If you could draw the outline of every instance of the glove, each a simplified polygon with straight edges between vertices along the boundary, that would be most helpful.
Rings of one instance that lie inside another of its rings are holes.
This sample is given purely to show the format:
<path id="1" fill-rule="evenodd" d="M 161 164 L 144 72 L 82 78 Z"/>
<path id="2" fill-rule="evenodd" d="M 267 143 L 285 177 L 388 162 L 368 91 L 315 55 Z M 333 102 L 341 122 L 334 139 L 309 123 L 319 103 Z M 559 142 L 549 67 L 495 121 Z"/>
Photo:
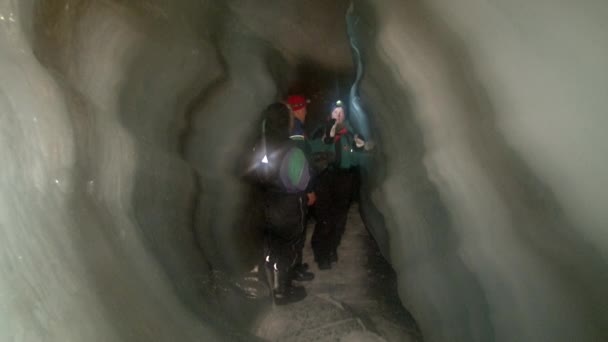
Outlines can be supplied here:
<path id="1" fill-rule="evenodd" d="M 314 204 L 316 201 L 316 193 L 314 192 L 309 192 L 311 193 L 307 193 L 307 205 L 310 206 L 314 205 Z"/>
<path id="2" fill-rule="evenodd" d="M 354 138 L 355 144 L 357 148 L 361 148 L 365 146 L 365 141 L 361 139 L 358 135 L 355 135 Z"/>
<path id="3" fill-rule="evenodd" d="M 329 135 L 331 138 L 335 137 L 337 126 L 337 121 L 334 119 L 332 119 L 330 123 L 332 124 Z"/>

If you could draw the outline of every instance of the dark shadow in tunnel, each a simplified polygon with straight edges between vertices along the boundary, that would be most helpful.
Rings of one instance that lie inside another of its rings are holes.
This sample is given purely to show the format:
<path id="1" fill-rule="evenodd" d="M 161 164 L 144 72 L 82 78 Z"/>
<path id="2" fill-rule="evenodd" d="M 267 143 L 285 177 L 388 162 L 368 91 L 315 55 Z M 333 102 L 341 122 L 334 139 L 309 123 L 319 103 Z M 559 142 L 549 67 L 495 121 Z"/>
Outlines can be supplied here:
<path id="1" fill-rule="evenodd" d="M 295 76 L 288 86 L 286 94 L 304 94 L 310 101 L 307 107 L 308 111 L 305 128 L 309 135 L 316 127 L 326 121 L 331 113 L 332 106 L 338 99 L 348 104 L 349 96 L 349 91 L 355 77 L 353 70 L 344 71 L 342 70 L 330 70 L 310 60 L 303 60 L 295 68 Z"/>

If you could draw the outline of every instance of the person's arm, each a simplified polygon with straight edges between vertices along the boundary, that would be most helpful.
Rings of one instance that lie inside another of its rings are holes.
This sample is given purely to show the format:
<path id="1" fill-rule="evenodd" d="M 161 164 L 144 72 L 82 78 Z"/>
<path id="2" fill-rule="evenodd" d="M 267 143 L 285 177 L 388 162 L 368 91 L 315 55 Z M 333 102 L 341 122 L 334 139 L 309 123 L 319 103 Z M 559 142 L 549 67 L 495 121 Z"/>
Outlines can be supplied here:
<path id="1" fill-rule="evenodd" d="M 308 141 L 306 141 L 305 148 L 303 149 L 307 159 L 310 178 L 308 185 L 306 189 L 307 199 L 307 205 L 312 207 L 316 201 L 316 195 L 314 191 L 316 187 L 317 179 L 318 179 L 318 175 L 315 169 L 311 160 L 312 149 Z"/>
<path id="2" fill-rule="evenodd" d="M 358 150 L 363 150 L 368 151 L 372 150 L 374 146 L 373 142 L 369 141 L 367 141 L 361 136 L 355 133 L 354 138 L 354 148 Z"/>
<path id="3" fill-rule="evenodd" d="M 307 196 L 307 206 L 313 206 L 316 202 L 316 194 L 314 191 L 306 194 Z"/>
<path id="4" fill-rule="evenodd" d="M 360 135 L 356 134 L 354 134 L 353 144 L 355 149 L 360 150 L 364 148 L 366 142 L 365 141 Z"/>
<path id="5" fill-rule="evenodd" d="M 337 121 L 333 118 L 329 123 L 329 124 L 325 126 L 325 133 L 323 138 L 323 142 L 327 144 L 331 144 L 334 143 L 334 138 L 336 134 L 337 126 Z"/>
<path id="6" fill-rule="evenodd" d="M 316 195 L 314 191 L 316 184 L 317 177 L 316 173 L 314 169 L 307 158 L 306 157 L 304 168 L 308 169 L 309 178 L 308 183 L 305 190 L 307 198 L 307 206 L 313 206 L 316 201 Z"/>

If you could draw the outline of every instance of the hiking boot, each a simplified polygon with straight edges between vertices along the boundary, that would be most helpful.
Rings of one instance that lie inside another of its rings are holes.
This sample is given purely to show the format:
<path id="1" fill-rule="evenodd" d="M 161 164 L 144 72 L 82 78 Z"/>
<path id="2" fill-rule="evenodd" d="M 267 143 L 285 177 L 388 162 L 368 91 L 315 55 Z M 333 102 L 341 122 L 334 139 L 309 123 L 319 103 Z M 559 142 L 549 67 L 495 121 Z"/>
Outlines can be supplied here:
<path id="1" fill-rule="evenodd" d="M 275 305 L 283 305 L 296 302 L 304 299 L 307 295 L 306 291 L 304 287 L 296 286 L 292 285 L 290 277 L 288 277 L 288 274 L 283 271 L 274 271 L 275 279 L 275 284 L 276 286 L 273 290 L 273 297 Z"/>
<path id="2" fill-rule="evenodd" d="M 335 263 L 337 263 L 338 259 L 337 251 L 334 251 L 329 254 L 329 258 L 330 262 Z"/>
<path id="3" fill-rule="evenodd" d="M 291 276 L 293 280 L 300 281 L 309 281 L 314 279 L 314 273 L 307 271 L 307 265 L 303 264 L 302 264 L 295 266 L 291 271 Z"/>
<path id="4" fill-rule="evenodd" d="M 329 260 L 323 259 L 318 261 L 318 266 L 320 270 L 327 270 L 331 269 L 331 264 Z"/>
<path id="5" fill-rule="evenodd" d="M 300 301 L 304 299 L 307 295 L 305 288 L 300 286 L 287 286 L 286 288 L 273 292 L 274 302 L 277 305 L 284 305 Z"/>

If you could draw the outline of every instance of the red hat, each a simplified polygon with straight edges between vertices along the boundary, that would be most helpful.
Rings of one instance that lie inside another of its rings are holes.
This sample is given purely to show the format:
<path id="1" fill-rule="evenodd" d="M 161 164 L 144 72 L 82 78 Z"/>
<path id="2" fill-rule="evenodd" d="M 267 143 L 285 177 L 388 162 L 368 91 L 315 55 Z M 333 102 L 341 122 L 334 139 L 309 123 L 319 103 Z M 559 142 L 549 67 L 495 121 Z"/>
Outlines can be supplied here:
<path id="1" fill-rule="evenodd" d="M 306 106 L 308 102 L 304 96 L 302 95 L 289 95 L 287 101 L 292 110 L 297 110 L 306 107 Z"/>

